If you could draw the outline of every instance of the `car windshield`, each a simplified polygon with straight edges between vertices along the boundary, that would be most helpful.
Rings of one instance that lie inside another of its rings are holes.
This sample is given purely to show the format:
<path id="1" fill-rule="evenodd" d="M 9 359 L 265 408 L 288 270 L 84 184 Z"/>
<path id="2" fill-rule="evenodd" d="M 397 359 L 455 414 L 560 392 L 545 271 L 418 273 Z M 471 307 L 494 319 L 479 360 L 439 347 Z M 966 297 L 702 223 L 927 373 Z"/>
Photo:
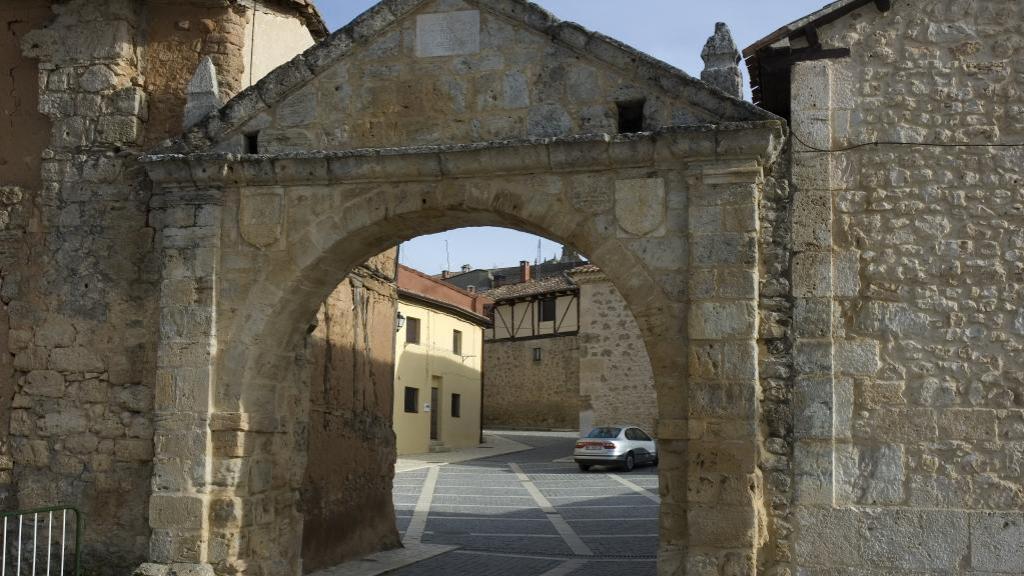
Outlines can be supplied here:
<path id="1" fill-rule="evenodd" d="M 605 439 L 613 439 L 618 437 L 621 431 L 621 428 L 605 427 L 593 428 L 587 435 L 586 438 Z"/>

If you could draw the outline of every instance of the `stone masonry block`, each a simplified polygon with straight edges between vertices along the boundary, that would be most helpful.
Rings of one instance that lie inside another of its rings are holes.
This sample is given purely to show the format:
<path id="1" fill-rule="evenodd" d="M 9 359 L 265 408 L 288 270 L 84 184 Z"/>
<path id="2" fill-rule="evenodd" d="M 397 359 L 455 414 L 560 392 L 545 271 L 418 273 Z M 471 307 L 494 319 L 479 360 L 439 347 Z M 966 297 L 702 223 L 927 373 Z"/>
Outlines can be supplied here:
<path id="1" fill-rule="evenodd" d="M 799 191 L 828 191 L 833 189 L 836 183 L 841 181 L 841 177 L 837 172 L 837 164 L 830 154 L 807 154 L 802 157 L 801 162 L 793 166 L 791 173 L 792 182 Z"/>
<path id="2" fill-rule="evenodd" d="M 904 484 L 906 480 L 904 448 L 900 445 L 864 446 L 844 444 L 837 447 L 836 458 L 836 481 L 837 501 L 846 504 L 858 504 L 872 506 L 897 505 L 902 503 L 904 496 Z"/>
<path id="3" fill-rule="evenodd" d="M 734 183 L 712 184 L 705 183 L 702 188 L 698 188 L 691 193 L 691 206 L 752 205 L 756 205 L 759 194 L 758 185 L 751 183 Z"/>
<path id="4" fill-rule="evenodd" d="M 758 297 L 758 277 L 756 271 L 744 268 L 722 268 L 717 271 L 717 297 L 727 299 L 753 299 Z"/>
<path id="5" fill-rule="evenodd" d="M 821 111 L 829 109 L 831 105 L 831 64 L 826 60 L 813 60 L 815 61 L 799 62 L 794 65 L 792 71 L 792 82 L 793 90 L 791 100 L 791 106 L 794 111 Z"/>
<path id="6" fill-rule="evenodd" d="M 687 514 L 690 538 L 688 544 L 694 547 L 742 548 L 754 545 L 757 537 L 757 523 L 753 508 L 749 507 L 737 507 L 693 505 Z"/>
<path id="7" fill-rule="evenodd" d="M 177 529 L 190 530 L 202 525 L 206 507 L 205 497 L 199 495 L 167 494 L 153 494 L 150 499 L 150 525 L 155 529 Z"/>
<path id="8" fill-rule="evenodd" d="M 56 398 L 63 397 L 65 392 L 65 379 L 60 373 L 55 371 L 44 370 L 29 372 L 25 379 L 25 384 L 23 388 L 23 392 L 30 395 Z"/>
<path id="9" fill-rule="evenodd" d="M 795 539 L 795 560 L 800 564 L 806 566 L 860 566 L 863 560 L 863 540 L 860 533 L 863 528 L 863 519 L 858 511 L 847 509 L 818 508 L 801 505 L 796 508 L 795 523 L 799 537 Z"/>
<path id="10" fill-rule="evenodd" d="M 860 252 L 856 250 L 841 250 L 836 252 L 834 260 L 834 269 L 833 288 L 835 296 L 839 298 L 855 298 L 859 293 L 861 288 L 860 269 Z"/>
<path id="11" fill-rule="evenodd" d="M 794 433 L 799 438 L 807 439 L 828 440 L 832 439 L 834 423 L 833 390 L 833 379 L 827 375 L 820 377 L 798 377 L 795 383 L 793 395 L 794 411 Z"/>
<path id="12" fill-rule="evenodd" d="M 909 571 L 926 572 L 941 571 L 957 565 L 960 560 L 968 555 L 969 546 L 968 513 L 960 510 L 945 511 L 938 510 L 878 509 L 867 513 L 864 519 L 865 528 L 873 537 L 863 539 L 865 565 L 884 566 L 904 573 Z"/>
<path id="13" fill-rule="evenodd" d="M 796 251 L 819 250 L 828 250 L 832 245 L 832 203 L 831 194 L 825 191 L 812 189 L 795 191 L 793 198 L 793 246 Z"/>
<path id="14" fill-rule="evenodd" d="M 704 302 L 694 303 L 691 307 L 688 320 L 690 338 L 697 340 L 712 340 L 754 338 L 756 334 L 757 316 L 757 311 L 755 302 L 741 301 L 711 302 Z"/>
<path id="15" fill-rule="evenodd" d="M 938 420 L 938 429 L 940 437 L 949 440 L 961 440 L 994 441 L 997 437 L 997 429 L 998 415 L 996 411 L 983 409 L 965 409 L 955 408 L 942 411 Z"/>
<path id="16" fill-rule="evenodd" d="M 805 339 L 821 339 L 830 337 L 832 332 L 832 317 L 833 313 L 832 302 L 831 298 L 799 298 L 794 301 L 793 316 L 793 335 L 798 338 Z"/>
<path id="17" fill-rule="evenodd" d="M 828 110 L 799 111 L 793 110 L 791 123 L 793 132 L 800 140 L 794 140 L 794 149 L 801 151 L 812 150 L 816 151 L 832 149 L 832 128 L 831 124 L 832 116 Z"/>
<path id="18" fill-rule="evenodd" d="M 833 348 L 831 340 L 807 340 L 798 340 L 794 345 L 793 354 L 796 369 L 805 374 L 814 374 L 831 373 L 833 365 Z"/>
<path id="19" fill-rule="evenodd" d="M 93 351 L 83 347 L 76 347 L 72 348 L 58 348 L 51 351 L 49 361 L 49 367 L 53 370 L 60 372 L 104 372 L 104 366 L 103 362 Z"/>
<path id="20" fill-rule="evenodd" d="M 690 418 L 735 419 L 754 419 L 755 393 L 755 387 L 754 383 L 724 382 L 712 382 L 690 381 Z"/>
<path id="21" fill-rule="evenodd" d="M 914 443 L 931 441 L 938 437 L 937 413 L 933 410 L 924 408 L 883 408 L 883 409 L 859 412 L 853 426 L 853 438 L 892 443 Z"/>
<path id="22" fill-rule="evenodd" d="M 792 289 L 794 297 L 801 298 L 819 297 L 826 298 L 831 296 L 833 287 L 832 256 L 830 252 L 807 252 L 795 255 L 792 264 Z"/>
<path id="23" fill-rule="evenodd" d="M 860 339 L 856 340 L 835 340 L 835 369 L 837 373 L 856 375 L 874 375 L 881 367 L 879 342 L 874 340 Z"/>
<path id="24" fill-rule="evenodd" d="M 794 464 L 795 498 L 798 504 L 831 506 L 833 502 L 834 450 L 831 440 L 822 441 L 814 440 L 804 440 L 794 443 Z"/>
<path id="25" fill-rule="evenodd" d="M 1024 565 L 1024 513 L 1018 512 L 983 512 L 972 514 L 970 518 L 971 544 L 971 568 L 980 571 L 1010 574 L 1019 572 Z"/>
<path id="26" fill-rule="evenodd" d="M 723 233 L 719 234 L 696 234 L 691 237 L 691 261 L 696 266 L 755 266 L 757 259 L 757 244 L 756 237 L 752 234 Z"/>

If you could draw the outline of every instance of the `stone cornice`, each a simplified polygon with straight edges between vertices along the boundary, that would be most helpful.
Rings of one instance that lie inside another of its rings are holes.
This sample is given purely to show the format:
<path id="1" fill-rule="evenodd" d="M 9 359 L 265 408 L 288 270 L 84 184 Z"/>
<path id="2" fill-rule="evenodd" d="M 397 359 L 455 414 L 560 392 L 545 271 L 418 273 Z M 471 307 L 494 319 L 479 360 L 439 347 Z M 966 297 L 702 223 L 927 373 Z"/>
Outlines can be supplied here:
<path id="1" fill-rule="evenodd" d="M 680 167 L 688 163 L 703 163 L 727 160 L 761 166 L 772 163 L 786 136 L 785 124 L 777 120 L 712 125 L 667 127 L 654 132 L 613 136 L 602 134 L 557 138 L 513 140 L 471 144 L 400 148 L 366 149 L 327 152 L 319 151 L 273 155 L 241 155 L 226 153 L 157 154 L 140 158 L 152 181 L 166 186 L 204 187 L 208 186 L 328 184 L 367 181 L 413 181 L 460 177 L 603 170 L 627 167 L 657 166 Z"/>

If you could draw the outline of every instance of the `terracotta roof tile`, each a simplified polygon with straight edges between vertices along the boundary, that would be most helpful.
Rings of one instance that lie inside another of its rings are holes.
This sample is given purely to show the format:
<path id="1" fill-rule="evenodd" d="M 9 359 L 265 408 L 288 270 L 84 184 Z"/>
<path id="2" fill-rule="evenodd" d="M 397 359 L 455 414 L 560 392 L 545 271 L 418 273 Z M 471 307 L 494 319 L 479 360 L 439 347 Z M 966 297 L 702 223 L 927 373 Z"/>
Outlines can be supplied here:
<path id="1" fill-rule="evenodd" d="M 505 285 L 483 292 L 487 297 L 496 301 L 543 294 L 560 291 L 576 289 L 576 285 L 565 275 L 559 275 L 523 283 Z"/>

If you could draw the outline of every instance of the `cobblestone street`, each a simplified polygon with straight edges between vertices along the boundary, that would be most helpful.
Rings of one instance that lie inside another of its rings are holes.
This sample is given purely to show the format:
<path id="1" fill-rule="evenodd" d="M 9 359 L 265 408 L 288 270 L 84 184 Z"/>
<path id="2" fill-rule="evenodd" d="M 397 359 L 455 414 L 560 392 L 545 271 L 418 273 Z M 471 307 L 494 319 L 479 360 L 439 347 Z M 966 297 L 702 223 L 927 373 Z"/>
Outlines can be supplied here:
<path id="1" fill-rule="evenodd" d="M 569 459 L 575 439 L 563 436 L 526 436 L 517 434 L 514 440 L 534 447 L 527 451 L 490 458 L 399 473 L 395 477 L 394 496 L 398 526 L 404 541 L 459 546 L 455 550 L 390 573 L 400 576 L 582 576 L 620 575 L 643 576 L 655 574 L 658 537 L 658 469 L 644 466 L 626 474 L 620 470 L 596 468 L 584 474 Z"/>

